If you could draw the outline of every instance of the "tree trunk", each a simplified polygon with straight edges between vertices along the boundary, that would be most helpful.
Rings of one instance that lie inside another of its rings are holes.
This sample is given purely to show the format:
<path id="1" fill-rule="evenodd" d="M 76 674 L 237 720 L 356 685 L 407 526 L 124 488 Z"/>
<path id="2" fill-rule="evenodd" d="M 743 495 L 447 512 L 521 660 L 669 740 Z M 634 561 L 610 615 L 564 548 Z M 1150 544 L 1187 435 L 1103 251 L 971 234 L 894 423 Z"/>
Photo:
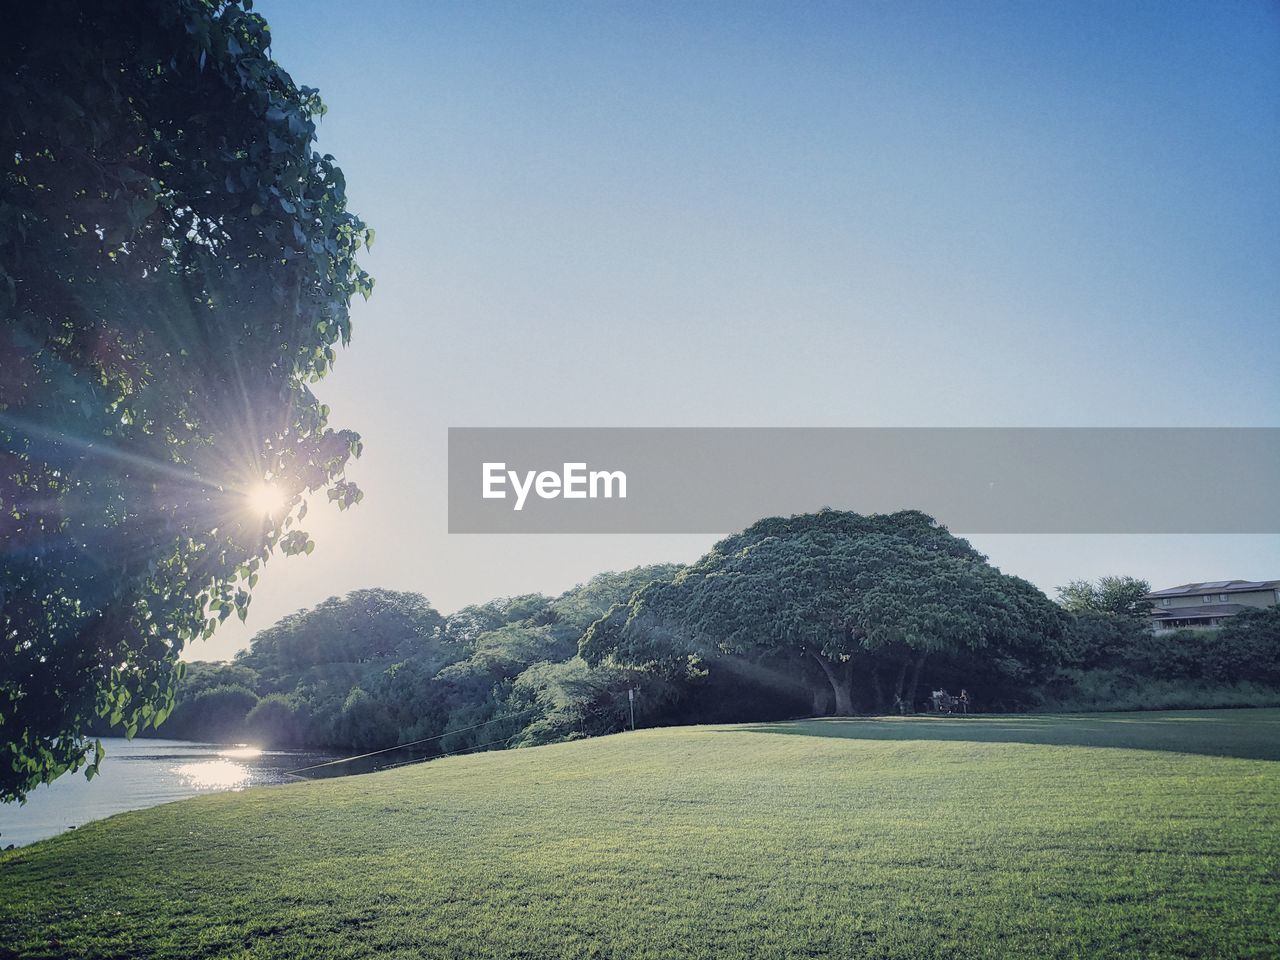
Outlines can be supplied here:
<path id="1" fill-rule="evenodd" d="M 904 693 L 905 680 L 910 660 L 910 656 L 904 656 L 896 677 L 893 695 L 895 701 L 901 701 Z"/>
<path id="2" fill-rule="evenodd" d="M 870 672 L 871 676 L 874 701 L 873 705 L 875 713 L 880 714 L 885 713 L 885 701 L 882 683 L 879 672 L 878 665 L 873 665 Z"/>
<path id="3" fill-rule="evenodd" d="M 822 668 L 831 685 L 835 701 L 835 715 L 840 716 L 853 716 L 852 690 L 852 663 L 848 661 L 838 665 L 831 662 L 828 658 L 813 653 L 814 658 Z"/>
<path id="4" fill-rule="evenodd" d="M 811 691 L 812 701 L 812 706 L 811 711 L 813 716 L 818 717 L 825 716 L 830 713 L 830 707 L 832 700 L 831 690 L 825 686 L 814 686 Z"/>
<path id="5" fill-rule="evenodd" d="M 815 665 L 817 658 L 810 654 L 801 654 L 798 669 L 808 688 L 811 699 L 811 713 L 815 718 L 831 715 L 833 699 L 832 689 L 826 674 Z"/>
<path id="6" fill-rule="evenodd" d="M 916 659 L 913 666 L 910 684 L 908 691 L 908 706 L 911 712 L 915 712 L 915 707 L 921 670 L 927 656 L 927 652 L 922 651 Z"/>

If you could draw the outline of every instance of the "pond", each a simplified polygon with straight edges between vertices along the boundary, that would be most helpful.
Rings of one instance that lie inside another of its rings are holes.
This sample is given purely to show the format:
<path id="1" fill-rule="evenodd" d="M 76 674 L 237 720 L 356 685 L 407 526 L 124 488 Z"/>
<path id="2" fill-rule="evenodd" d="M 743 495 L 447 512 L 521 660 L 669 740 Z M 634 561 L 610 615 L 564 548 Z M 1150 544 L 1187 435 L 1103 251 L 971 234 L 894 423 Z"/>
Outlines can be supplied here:
<path id="1" fill-rule="evenodd" d="M 243 790 L 248 787 L 299 781 L 286 771 L 332 759 L 331 755 L 299 751 L 263 750 L 243 745 L 222 745 L 172 740 L 103 738 L 106 754 L 99 776 L 87 782 L 81 769 L 31 791 L 25 805 L 0 804 L 0 847 L 22 846 L 105 817 L 210 792 Z"/>

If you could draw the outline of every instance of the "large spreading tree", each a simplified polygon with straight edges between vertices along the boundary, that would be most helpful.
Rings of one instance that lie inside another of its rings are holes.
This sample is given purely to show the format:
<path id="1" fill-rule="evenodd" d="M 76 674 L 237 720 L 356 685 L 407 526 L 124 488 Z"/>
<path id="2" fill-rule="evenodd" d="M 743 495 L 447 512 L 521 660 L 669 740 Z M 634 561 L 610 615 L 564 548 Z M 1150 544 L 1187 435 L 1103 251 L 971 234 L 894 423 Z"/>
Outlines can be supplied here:
<path id="1" fill-rule="evenodd" d="M 268 26 L 246 0 L 44 0 L 7 6 L 0 52 L 0 718 L 0 799 L 20 798 L 35 785 L 102 755 L 85 734 L 100 717 L 133 731 L 160 722 L 172 705 L 180 649 L 234 612 L 243 617 L 261 565 L 274 552 L 309 552 L 312 542 L 297 526 L 312 491 L 348 506 L 360 497 L 343 470 L 360 448 L 357 434 L 333 428 L 309 385 L 326 374 L 350 333 L 349 302 L 372 287 L 355 256 L 372 234 L 347 208 L 342 172 L 313 146 L 322 104 L 315 90 L 298 86 L 270 55 Z"/>
<path id="2" fill-rule="evenodd" d="M 622 662 L 678 669 L 682 656 L 780 654 L 812 680 L 815 711 L 832 704 L 837 715 L 851 715 L 859 702 L 882 712 L 898 697 L 909 704 L 927 658 L 935 655 L 1044 662 L 1053 658 L 1066 618 L 1062 611 L 1029 582 L 1001 573 L 970 545 L 918 511 L 868 516 L 827 510 L 814 514 L 764 520 L 716 545 L 706 556 L 668 581 L 651 584 L 591 627 L 580 646 L 583 657 L 594 664 L 611 657 Z"/>

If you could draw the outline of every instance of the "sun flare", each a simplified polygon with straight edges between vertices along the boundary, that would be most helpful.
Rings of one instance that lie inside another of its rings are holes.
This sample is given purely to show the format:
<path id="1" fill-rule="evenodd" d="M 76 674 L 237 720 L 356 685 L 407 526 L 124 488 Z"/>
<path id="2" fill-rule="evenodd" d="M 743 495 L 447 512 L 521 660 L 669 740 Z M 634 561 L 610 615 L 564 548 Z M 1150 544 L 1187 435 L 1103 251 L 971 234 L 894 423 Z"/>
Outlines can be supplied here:
<path id="1" fill-rule="evenodd" d="M 249 489 L 246 493 L 246 499 L 250 510 L 257 514 L 268 516 L 278 513 L 283 510 L 287 503 L 287 499 L 282 489 L 271 482 L 262 482 Z"/>

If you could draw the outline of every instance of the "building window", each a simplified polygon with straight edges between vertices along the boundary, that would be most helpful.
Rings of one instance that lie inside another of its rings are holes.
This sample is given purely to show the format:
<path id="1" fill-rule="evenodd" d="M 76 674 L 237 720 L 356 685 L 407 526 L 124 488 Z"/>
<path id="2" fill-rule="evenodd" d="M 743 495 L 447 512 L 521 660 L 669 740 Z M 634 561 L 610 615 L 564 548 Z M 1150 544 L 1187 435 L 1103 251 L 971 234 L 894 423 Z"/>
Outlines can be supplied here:
<path id="1" fill-rule="evenodd" d="M 1202 603 L 1208 603 L 1213 602 L 1213 595 L 1202 595 Z"/>
<path id="2" fill-rule="evenodd" d="M 1161 605 L 1166 607 L 1170 605 L 1170 598 L 1161 598 Z M 1280 596 L 1280 594 L 1277 595 Z"/>

